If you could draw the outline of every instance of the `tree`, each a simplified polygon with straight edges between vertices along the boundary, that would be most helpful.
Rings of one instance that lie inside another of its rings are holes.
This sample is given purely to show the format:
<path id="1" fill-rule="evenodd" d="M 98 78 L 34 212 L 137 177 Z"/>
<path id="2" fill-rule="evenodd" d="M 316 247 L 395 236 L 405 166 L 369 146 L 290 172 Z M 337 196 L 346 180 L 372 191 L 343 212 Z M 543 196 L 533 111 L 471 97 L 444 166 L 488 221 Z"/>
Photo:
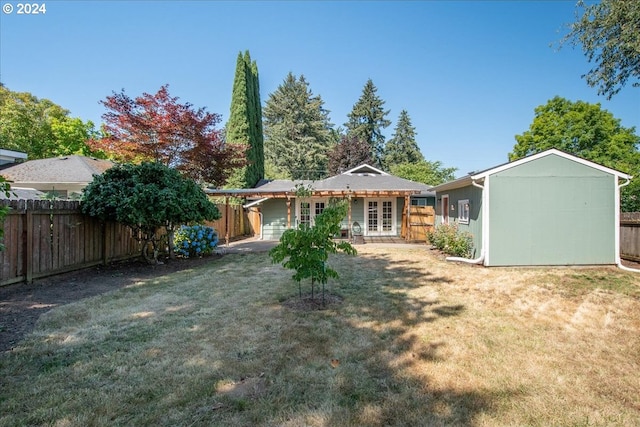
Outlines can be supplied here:
<path id="1" fill-rule="evenodd" d="M 242 148 L 242 155 L 246 155 L 246 164 L 234 172 L 230 185 L 241 188 L 249 188 L 254 186 L 259 180 L 264 178 L 264 148 L 262 122 L 262 113 L 259 89 L 259 81 L 257 63 L 251 60 L 249 51 L 245 51 L 244 57 L 240 52 L 238 55 L 233 87 L 229 121 L 226 126 L 226 140 Z"/>
<path id="2" fill-rule="evenodd" d="M 308 83 L 303 76 L 297 77 L 289 73 L 282 84 L 269 96 L 264 109 L 265 158 L 276 173 L 284 172 L 290 179 L 318 179 L 326 176 L 328 158 L 327 154 L 331 148 L 332 136 L 328 110 L 324 110 L 324 103 L 319 95 L 313 95 Z"/>
<path id="3" fill-rule="evenodd" d="M 423 161 L 424 158 L 419 148 L 415 138 L 416 134 L 415 129 L 411 124 L 411 120 L 406 110 L 401 110 L 393 136 L 385 145 L 383 163 L 387 170 L 396 165 L 407 163 L 417 163 Z"/>
<path id="4" fill-rule="evenodd" d="M 80 118 L 69 118 L 69 111 L 47 99 L 40 99 L 28 92 L 12 92 L 0 83 L 0 147 L 27 153 L 29 159 L 38 159 L 72 154 L 93 155 L 86 142 L 97 134 L 91 121 L 83 122 Z"/>
<path id="5" fill-rule="evenodd" d="M 92 149 L 101 150 L 120 161 L 138 163 L 146 161 L 158 162 L 176 168 L 192 179 L 215 185 L 223 185 L 234 167 L 242 164 L 242 157 L 234 147 L 224 141 L 220 132 L 216 127 L 220 120 L 219 115 L 207 112 L 204 108 L 196 109 L 189 103 L 180 104 L 177 97 L 171 97 L 168 91 L 168 85 L 163 85 L 155 95 L 144 93 L 134 99 L 123 93 L 114 93 L 101 102 L 108 110 L 103 116 L 105 137 L 90 141 Z"/>
<path id="6" fill-rule="evenodd" d="M 390 173 L 396 176 L 413 181 L 435 186 L 455 179 L 455 175 L 456 168 L 443 168 L 441 161 L 429 161 L 423 160 L 417 163 L 406 163 L 393 165 L 390 169 Z"/>
<path id="7" fill-rule="evenodd" d="M 157 243 L 159 227 L 166 227 L 169 237 L 170 256 L 173 256 L 173 232 L 179 225 L 219 219 L 220 214 L 216 206 L 210 202 L 203 190 L 193 181 L 184 177 L 176 170 L 157 162 L 144 162 L 138 165 L 130 164 L 116 165 L 94 179 L 83 191 L 81 206 L 82 212 L 105 221 L 110 220 L 119 222 L 133 229 L 135 234 L 140 236 L 143 241 Z M 157 262 L 157 251 L 153 256 Z"/>
<path id="8" fill-rule="evenodd" d="M 621 90 L 629 80 L 634 81 L 633 86 L 640 87 L 640 2 L 627 0 L 601 0 L 601 2 L 587 5 L 582 0 L 578 2 L 578 8 L 584 9 L 582 15 L 578 17 L 576 22 L 570 24 L 570 32 L 564 38 L 561 43 L 571 42 L 573 46 L 581 45 L 584 53 L 590 62 L 595 62 L 595 67 L 583 76 L 591 87 L 598 87 L 598 95 L 605 95 L 609 99 Z"/>
<path id="9" fill-rule="evenodd" d="M 339 174 L 362 164 L 372 164 L 373 161 L 369 144 L 365 141 L 352 136 L 343 135 L 339 141 L 328 154 L 328 170 L 331 175 Z"/>
<path id="10" fill-rule="evenodd" d="M 537 106 L 534 119 L 529 129 L 522 134 L 514 136 L 517 142 L 508 157 L 511 161 L 552 148 L 558 149 L 605 166 L 637 176 L 640 171 L 640 153 L 638 149 L 640 138 L 635 133 L 635 128 L 625 128 L 610 112 L 601 109 L 600 104 L 590 104 L 582 101 L 572 102 L 560 97 L 554 97 L 545 105 Z M 634 179 L 631 185 L 624 187 L 622 191 L 622 206 L 625 211 L 632 209 L 635 205 L 640 211 L 640 187 Z"/>
<path id="11" fill-rule="evenodd" d="M 381 131 L 392 123 L 386 117 L 390 111 L 383 109 L 385 102 L 376 95 L 377 89 L 370 78 L 364 86 L 362 94 L 350 113 L 348 115 L 349 121 L 344 125 L 347 129 L 347 135 L 365 140 L 370 146 L 372 157 L 376 167 L 382 168 L 382 159 L 384 150 L 385 138 Z"/>
<path id="12" fill-rule="evenodd" d="M 282 262 L 284 267 L 297 271 L 292 277 L 299 285 L 299 293 L 302 297 L 301 284 L 302 279 L 310 278 L 312 287 L 311 299 L 314 299 L 314 287 L 316 280 L 322 284 L 322 305 L 325 306 L 325 286 L 329 278 L 339 278 L 338 273 L 327 265 L 328 255 L 342 252 L 353 256 L 358 252 L 346 241 L 336 242 L 333 237 L 340 233 L 340 226 L 341 222 L 348 212 L 348 202 L 344 200 L 337 201 L 333 199 L 320 215 L 315 216 L 315 223 L 311 226 L 305 223 L 300 224 L 299 228 L 286 230 L 283 234 L 278 245 L 272 249 L 269 254 L 275 264 Z M 296 195 L 300 197 L 300 192 Z"/>

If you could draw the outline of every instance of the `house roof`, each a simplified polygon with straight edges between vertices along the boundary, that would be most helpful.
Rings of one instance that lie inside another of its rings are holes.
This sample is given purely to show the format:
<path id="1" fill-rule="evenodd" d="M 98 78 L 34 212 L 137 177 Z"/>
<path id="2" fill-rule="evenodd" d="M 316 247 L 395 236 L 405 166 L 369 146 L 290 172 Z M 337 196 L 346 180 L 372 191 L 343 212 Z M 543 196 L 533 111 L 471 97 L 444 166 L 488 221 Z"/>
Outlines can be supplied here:
<path id="1" fill-rule="evenodd" d="M 43 198 L 46 194 L 38 190 L 30 188 L 21 188 L 12 186 L 9 193 L 10 193 L 8 199 L 4 192 L 0 192 L 0 199 L 5 200 L 38 200 Z"/>
<path id="2" fill-rule="evenodd" d="M 417 194 L 434 195 L 431 186 L 397 177 L 366 164 L 363 164 L 340 174 L 319 181 L 299 180 L 295 181 L 289 180 L 274 180 L 252 189 L 234 190 L 218 190 L 210 189 L 206 192 L 213 195 L 248 197 L 291 197 L 295 192 L 295 185 L 300 184 L 306 186 L 310 185 L 316 195 L 337 196 L 337 195 L 370 196 L 397 195 L 397 196 Z"/>
<path id="3" fill-rule="evenodd" d="M 76 155 L 68 155 L 70 156 L 32 160 L 3 169 L 0 173 L 8 180 L 15 183 L 90 183 L 93 179 L 93 175 L 99 175 L 116 164 L 112 161 L 102 160 L 84 156 Z"/>
<path id="4" fill-rule="evenodd" d="M 465 176 L 449 182 L 433 187 L 433 191 L 438 192 L 460 188 L 472 185 L 475 182 L 482 182 L 486 177 L 523 164 L 551 155 L 556 155 L 618 177 L 624 179 L 632 179 L 630 175 L 624 173 L 581 158 L 553 148 L 548 150 L 525 157 L 515 161 L 506 163 L 478 172 L 473 172 Z"/>

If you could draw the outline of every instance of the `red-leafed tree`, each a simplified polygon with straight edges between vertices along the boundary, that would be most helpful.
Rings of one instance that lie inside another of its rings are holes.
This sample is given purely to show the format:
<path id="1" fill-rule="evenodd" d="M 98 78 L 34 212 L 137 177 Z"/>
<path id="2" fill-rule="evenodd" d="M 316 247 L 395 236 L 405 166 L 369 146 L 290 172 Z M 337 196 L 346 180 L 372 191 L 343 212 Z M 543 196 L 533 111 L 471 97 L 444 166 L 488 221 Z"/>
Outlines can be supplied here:
<path id="1" fill-rule="evenodd" d="M 145 93 L 135 98 L 130 97 L 122 91 L 109 96 L 101 102 L 108 111 L 103 116 L 105 137 L 88 142 L 93 150 L 101 150 L 115 159 L 126 162 L 137 163 L 144 161 L 156 161 L 180 171 L 186 176 L 197 181 L 219 186 L 223 185 L 233 169 L 244 164 L 244 158 L 240 147 L 233 147 L 225 142 L 221 131 L 215 128 L 221 122 L 218 114 L 207 112 L 204 108 L 196 109 L 189 103 L 178 103 L 179 98 L 170 96 L 167 85 L 163 85 L 155 95 Z"/>
<path id="2" fill-rule="evenodd" d="M 329 173 L 333 175 L 342 173 L 364 163 L 373 164 L 373 160 L 371 152 L 371 146 L 363 139 L 353 136 L 342 136 L 340 141 L 335 145 L 328 155 L 329 160 L 328 165 Z"/>

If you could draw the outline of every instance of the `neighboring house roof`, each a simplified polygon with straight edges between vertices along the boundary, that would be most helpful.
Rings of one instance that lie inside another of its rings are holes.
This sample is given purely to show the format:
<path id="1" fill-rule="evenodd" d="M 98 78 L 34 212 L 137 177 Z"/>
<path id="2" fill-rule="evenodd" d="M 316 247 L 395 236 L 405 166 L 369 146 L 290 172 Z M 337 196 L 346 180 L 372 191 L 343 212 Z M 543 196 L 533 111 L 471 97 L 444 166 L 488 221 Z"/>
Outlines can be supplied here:
<path id="1" fill-rule="evenodd" d="M 11 187 L 10 192 L 10 196 L 7 198 L 4 192 L 0 192 L 0 199 L 5 200 L 39 200 L 43 198 L 46 194 L 38 190 L 30 188 Z"/>
<path id="2" fill-rule="evenodd" d="M 98 159 L 77 155 L 70 155 L 62 157 L 32 160 L 6 168 L 0 172 L 6 179 L 15 183 L 89 183 L 93 180 L 93 176 L 101 174 L 116 164 L 111 161 Z"/>
<path id="3" fill-rule="evenodd" d="M 23 161 L 27 160 L 27 153 L 11 150 L 0 148 L 0 165 L 17 163 Z"/>
<path id="4" fill-rule="evenodd" d="M 523 164 L 529 162 L 551 155 L 556 155 L 579 163 L 618 177 L 618 178 L 631 179 L 630 175 L 598 164 L 570 154 L 557 149 L 550 149 L 533 155 L 528 156 L 512 162 L 502 164 L 482 171 L 470 173 L 470 174 L 461 178 L 441 184 L 432 188 L 432 190 L 438 192 L 456 189 L 472 185 L 475 182 L 482 182 L 486 177 Z"/>
<path id="5" fill-rule="evenodd" d="M 208 194 L 219 195 L 252 196 L 259 197 L 266 195 L 293 193 L 296 185 L 301 184 L 305 186 L 310 185 L 315 192 L 346 192 L 362 193 L 382 191 L 390 192 L 395 191 L 414 194 L 435 195 L 431 190 L 431 186 L 397 177 L 366 164 L 364 164 L 340 174 L 319 181 L 301 180 L 274 180 L 252 189 L 232 190 L 207 190 Z"/>

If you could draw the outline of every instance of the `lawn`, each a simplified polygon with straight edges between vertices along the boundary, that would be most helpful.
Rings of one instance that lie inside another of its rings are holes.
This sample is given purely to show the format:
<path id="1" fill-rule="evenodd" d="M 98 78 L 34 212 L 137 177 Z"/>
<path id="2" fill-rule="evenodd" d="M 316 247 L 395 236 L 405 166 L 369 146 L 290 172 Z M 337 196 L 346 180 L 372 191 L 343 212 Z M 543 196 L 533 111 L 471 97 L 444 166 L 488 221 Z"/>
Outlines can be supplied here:
<path id="1" fill-rule="evenodd" d="M 385 248 L 364 244 L 356 257 L 336 256 L 331 261 L 341 279 L 329 282 L 330 301 L 326 309 L 312 309 L 298 301 L 298 285 L 290 279 L 292 272 L 271 263 L 267 253 L 229 254 L 191 271 L 179 272 L 58 308 L 43 315 L 34 331 L 13 351 L 0 356 L 0 425 L 93 426 L 143 425 L 188 426 L 411 426 L 445 425 L 466 426 L 637 426 L 640 422 L 640 275 L 609 268 L 544 269 L 494 268 L 450 264 L 424 246 Z"/>

